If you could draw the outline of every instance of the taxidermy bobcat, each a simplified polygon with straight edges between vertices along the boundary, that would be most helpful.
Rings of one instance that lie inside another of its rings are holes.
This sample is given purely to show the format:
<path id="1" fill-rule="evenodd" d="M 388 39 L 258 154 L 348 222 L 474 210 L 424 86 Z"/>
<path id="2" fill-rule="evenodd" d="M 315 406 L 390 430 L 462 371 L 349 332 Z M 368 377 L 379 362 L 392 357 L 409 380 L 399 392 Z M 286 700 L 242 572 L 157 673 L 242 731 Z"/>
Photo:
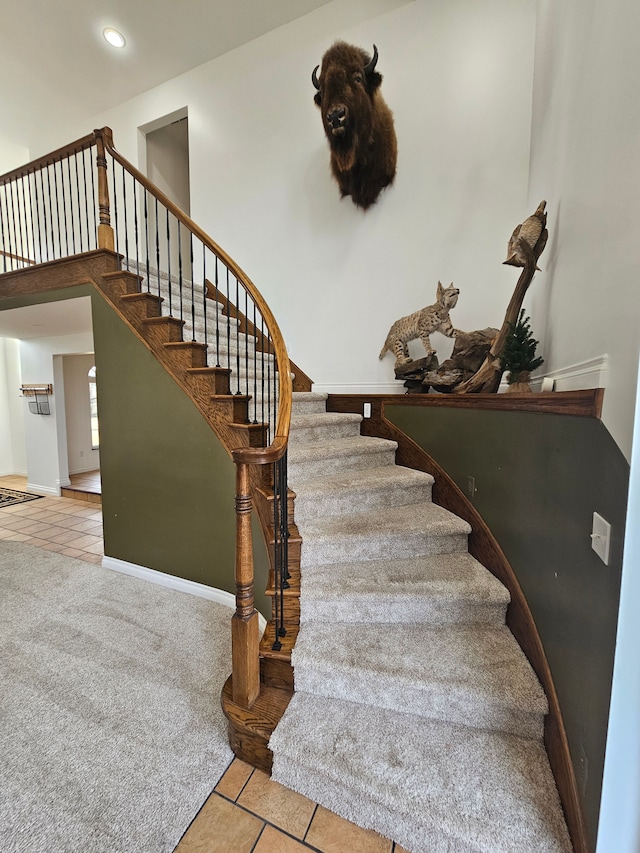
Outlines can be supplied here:
<path id="1" fill-rule="evenodd" d="M 391 327 L 379 356 L 381 360 L 387 351 L 392 351 L 396 356 L 395 368 L 412 361 L 407 348 L 408 341 L 420 338 L 429 357 L 436 351 L 432 348 L 429 335 L 433 332 L 438 331 L 446 336 L 454 338 L 464 333 L 453 327 L 449 315 L 450 310 L 455 307 L 458 300 L 459 289 L 455 288 L 452 283 L 446 289 L 438 282 L 436 303 L 397 320 Z"/>

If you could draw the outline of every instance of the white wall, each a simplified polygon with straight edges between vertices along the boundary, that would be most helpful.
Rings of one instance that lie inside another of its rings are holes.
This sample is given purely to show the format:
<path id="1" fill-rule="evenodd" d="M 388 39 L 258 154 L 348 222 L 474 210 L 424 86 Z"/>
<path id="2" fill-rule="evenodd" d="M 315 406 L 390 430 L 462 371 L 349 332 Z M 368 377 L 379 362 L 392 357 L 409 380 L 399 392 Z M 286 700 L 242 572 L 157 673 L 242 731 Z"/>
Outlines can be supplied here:
<path id="1" fill-rule="evenodd" d="M 551 371 L 608 354 L 603 421 L 628 458 L 631 447 L 638 354 L 640 315 L 640 268 L 636 246 L 639 227 L 640 170 L 637 165 L 637 141 L 640 137 L 640 103 L 637 86 L 640 70 L 637 36 L 640 31 L 640 4 L 630 0 L 539 0 L 531 145 L 530 205 L 545 197 L 549 201 L 550 244 L 541 262 L 544 272 L 535 283 L 526 304 L 530 308 L 533 328 L 546 361 L 544 371 Z"/>
<path id="2" fill-rule="evenodd" d="M 63 356 L 62 361 L 63 371 L 67 453 L 69 474 L 98 470 L 100 466 L 99 450 L 92 448 L 88 372 L 95 363 L 95 356 L 91 354 Z"/>
<path id="3" fill-rule="evenodd" d="M 21 379 L 19 356 L 19 341 L 8 338 L 0 338 L 0 476 L 8 474 L 26 475 L 26 453 L 22 415 L 22 403 L 20 391 Z"/>
<path id="4" fill-rule="evenodd" d="M 0 135 L 0 175 L 10 171 L 28 162 L 29 160 L 29 149 L 22 145 L 17 144 L 4 135 Z"/>
<path id="5" fill-rule="evenodd" d="M 20 344 L 20 352 L 22 380 L 25 384 L 52 383 L 54 392 L 49 398 L 51 412 L 49 416 L 32 414 L 28 409 L 28 397 L 23 400 L 26 445 L 28 449 L 27 468 L 28 489 L 43 494 L 59 495 L 61 486 L 69 485 L 69 477 L 66 435 L 66 423 L 64 399 L 64 384 L 61 356 L 74 353 L 85 353 L 93 351 L 92 333 L 23 340 Z"/>
<path id="6" fill-rule="evenodd" d="M 113 127 L 116 146 L 131 160 L 138 162 L 139 128 L 171 112 L 188 109 L 191 176 L 191 215 L 248 273 L 272 307 L 296 362 L 322 387 L 355 391 L 404 390 L 394 379 L 392 356 L 380 363 L 377 356 L 392 321 L 434 301 L 437 281 L 454 281 L 462 293 L 453 317 L 457 327 L 470 329 L 500 324 L 518 272 L 501 265 L 513 227 L 528 214 L 527 190 L 532 77 L 535 30 L 535 0 L 416 0 L 410 3 L 387 2 L 347 3 L 338 1 L 89 121 L 85 127 L 50 130 L 48 149 L 103 123 Z M 368 48 L 378 44 L 384 96 L 394 112 L 399 143 L 397 182 L 366 215 L 340 196 L 329 175 L 329 155 L 309 75 L 324 51 L 338 36 Z M 436 335 L 433 343 L 445 358 L 453 343 Z"/>
<path id="7" fill-rule="evenodd" d="M 619 618 L 608 735 L 606 752 L 597 849 L 598 853 L 638 853 L 640 849 L 640 734 L 640 668 L 638 664 L 638 650 L 640 646 L 640 571 L 640 530 L 637 525 L 640 514 L 640 383 L 636 405 L 636 423 L 631 464 L 631 472 L 621 591 L 621 604 Z"/>

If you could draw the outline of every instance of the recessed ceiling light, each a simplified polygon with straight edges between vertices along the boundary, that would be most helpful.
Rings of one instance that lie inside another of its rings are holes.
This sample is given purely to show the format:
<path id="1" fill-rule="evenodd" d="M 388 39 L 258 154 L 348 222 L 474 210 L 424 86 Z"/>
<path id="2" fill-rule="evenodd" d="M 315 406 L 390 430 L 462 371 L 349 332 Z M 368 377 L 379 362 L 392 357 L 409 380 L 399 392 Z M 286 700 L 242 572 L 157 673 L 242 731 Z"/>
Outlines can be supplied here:
<path id="1" fill-rule="evenodd" d="M 124 47 L 126 43 L 124 36 L 118 31 L 112 28 L 104 28 L 103 35 L 106 41 L 111 45 L 115 47 L 120 48 Z"/>

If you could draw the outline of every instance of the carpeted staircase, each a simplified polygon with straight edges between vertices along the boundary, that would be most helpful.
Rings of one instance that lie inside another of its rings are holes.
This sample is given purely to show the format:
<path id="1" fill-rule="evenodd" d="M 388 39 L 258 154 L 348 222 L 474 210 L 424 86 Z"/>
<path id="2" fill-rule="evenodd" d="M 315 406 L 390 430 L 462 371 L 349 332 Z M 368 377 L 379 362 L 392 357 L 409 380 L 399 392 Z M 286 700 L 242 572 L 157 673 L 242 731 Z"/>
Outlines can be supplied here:
<path id="1" fill-rule="evenodd" d="M 296 492 L 295 519 L 303 539 L 301 566 L 301 629 L 292 655 L 296 692 L 269 743 L 274 755 L 273 778 L 361 826 L 372 828 L 415 853 L 553 853 L 572 850 L 542 738 L 547 702 L 539 681 L 504 622 L 509 595 L 502 585 L 467 552 L 468 524 L 431 502 L 432 476 L 395 465 L 395 442 L 360 436 L 360 416 L 325 412 L 326 395 L 299 392 L 294 398 L 289 455 L 289 485 Z"/>

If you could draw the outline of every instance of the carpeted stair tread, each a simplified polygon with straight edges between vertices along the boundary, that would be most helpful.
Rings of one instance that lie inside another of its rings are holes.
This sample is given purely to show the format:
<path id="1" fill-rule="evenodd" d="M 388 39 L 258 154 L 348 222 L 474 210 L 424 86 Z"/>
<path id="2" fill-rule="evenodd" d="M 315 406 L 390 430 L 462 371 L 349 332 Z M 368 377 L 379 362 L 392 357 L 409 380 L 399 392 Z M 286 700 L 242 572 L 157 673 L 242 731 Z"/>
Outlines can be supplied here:
<path id="1" fill-rule="evenodd" d="M 292 414 L 317 413 L 326 411 L 326 402 L 328 397 L 328 393 L 314 392 L 293 392 L 292 397 Z"/>
<path id="2" fill-rule="evenodd" d="M 312 621 L 302 625 L 292 655 L 296 690 L 343 699 L 474 727 L 505 731 L 527 737 L 541 737 L 544 717 L 548 709 L 546 697 L 529 663 L 506 626 L 466 625 L 433 626 L 425 624 L 354 624 L 336 623 L 329 626 Z"/>
<path id="3" fill-rule="evenodd" d="M 358 470 L 346 470 L 302 483 L 297 492 L 295 511 L 296 520 L 301 521 L 306 518 L 347 513 L 358 513 L 381 507 L 395 506 L 430 500 L 433 477 L 427 473 L 395 465 L 387 465 L 380 468 L 370 468 Z"/>
<path id="4" fill-rule="evenodd" d="M 350 468 L 379 467 L 384 464 L 393 465 L 395 461 L 396 442 L 384 439 L 361 436 L 355 436 L 346 438 L 295 443 L 289 448 L 288 454 L 289 476 L 289 485 L 295 490 L 297 483 Z"/>
<path id="5" fill-rule="evenodd" d="M 383 508 L 356 514 L 310 519 L 297 523 L 304 542 L 300 566 L 333 562 L 391 558 L 402 558 L 421 555 L 466 551 L 470 524 L 439 506 L 427 501 L 404 506 Z"/>
<path id="6" fill-rule="evenodd" d="M 477 730 L 348 702 L 296 693 L 269 743 L 274 755 L 272 778 L 363 827 L 373 829 L 415 853 L 570 853 L 571 849 L 555 785 L 542 743 L 508 734 Z"/>
<path id="7" fill-rule="evenodd" d="M 306 566 L 301 578 L 301 621 L 346 622 L 427 622 L 434 624 L 480 622 L 503 622 L 510 596 L 506 588 L 469 553 L 453 553 L 396 560 L 380 560 Z"/>
<path id="8" fill-rule="evenodd" d="M 362 416 L 348 413 L 305 413 L 299 414 L 294 412 L 291 419 L 289 443 L 291 447 L 299 443 L 321 440 L 337 439 L 342 437 L 359 436 Z"/>

